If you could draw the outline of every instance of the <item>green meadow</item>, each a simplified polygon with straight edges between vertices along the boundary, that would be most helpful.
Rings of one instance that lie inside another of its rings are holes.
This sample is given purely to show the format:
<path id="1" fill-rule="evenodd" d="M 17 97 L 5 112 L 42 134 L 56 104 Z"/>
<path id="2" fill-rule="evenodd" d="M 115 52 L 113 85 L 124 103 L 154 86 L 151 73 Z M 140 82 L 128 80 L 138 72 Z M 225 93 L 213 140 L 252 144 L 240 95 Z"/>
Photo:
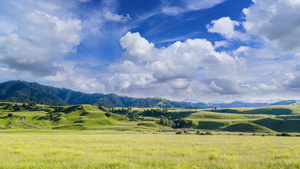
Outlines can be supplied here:
<path id="1" fill-rule="evenodd" d="M 183 128 L 203 130 L 216 131 L 246 132 L 261 133 L 270 133 L 285 132 L 300 133 L 300 107 L 291 105 L 277 106 L 271 106 L 260 108 L 246 108 L 224 109 L 170 109 L 166 110 L 155 108 L 118 108 L 110 109 L 102 107 L 100 108 L 95 105 L 84 105 L 56 106 L 36 105 L 30 106 L 25 103 L 6 103 L 0 103 L 0 128 L 9 129 L 7 128 L 22 129 L 53 130 L 105 130 L 128 131 L 152 131 L 175 128 Z M 162 123 L 162 117 L 168 124 L 171 122 L 173 126 Z"/>
<path id="2" fill-rule="evenodd" d="M 282 137 L 270 136 L 266 137 L 249 135 L 228 135 L 224 134 L 220 135 L 196 135 L 193 133 L 182 135 L 177 135 L 173 133 L 145 133 L 129 132 L 105 131 L 47 131 L 25 130 L 6 130 L 0 132 L 0 137 L 2 145 L 0 148 L 0 168 L 71 168 L 134 168 L 138 169 L 143 168 L 184 168 L 188 169 L 195 168 L 234 168 L 238 169 L 245 168 L 270 168 L 274 169 L 289 168 L 300 168 L 300 137 Z"/>

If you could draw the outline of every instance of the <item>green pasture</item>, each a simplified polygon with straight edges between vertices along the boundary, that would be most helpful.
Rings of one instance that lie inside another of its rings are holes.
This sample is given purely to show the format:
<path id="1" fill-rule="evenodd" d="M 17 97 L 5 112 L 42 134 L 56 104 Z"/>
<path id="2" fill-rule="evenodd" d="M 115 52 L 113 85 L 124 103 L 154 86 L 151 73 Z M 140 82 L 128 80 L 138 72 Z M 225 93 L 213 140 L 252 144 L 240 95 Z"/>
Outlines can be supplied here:
<path id="1" fill-rule="evenodd" d="M 97 168 L 130 168 L 135 169 L 148 168 L 156 168 L 160 169 L 171 168 L 184 168 L 182 169 L 202 168 L 243 169 L 262 168 L 283 169 L 281 168 L 296 169 L 300 168 L 300 137 L 285 137 L 267 136 L 267 137 L 247 135 L 213 135 L 213 136 L 189 134 L 185 135 L 175 135 L 174 133 L 138 134 L 135 132 L 121 132 L 102 130 L 71 131 L 57 130 L 44 131 L 38 130 L 6 130 L 0 132 L 0 138 L 2 145 L 0 148 L 0 168 L 6 169 L 33 168 L 53 169 L 54 168 L 86 168 L 90 169 Z"/>

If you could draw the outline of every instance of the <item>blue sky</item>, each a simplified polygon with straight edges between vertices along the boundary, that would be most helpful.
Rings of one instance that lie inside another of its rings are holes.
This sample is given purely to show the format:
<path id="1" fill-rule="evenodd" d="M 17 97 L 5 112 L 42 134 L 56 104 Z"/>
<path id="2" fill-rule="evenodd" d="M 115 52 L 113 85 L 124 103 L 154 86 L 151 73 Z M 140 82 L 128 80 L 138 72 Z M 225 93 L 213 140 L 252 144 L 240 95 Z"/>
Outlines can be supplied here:
<path id="1" fill-rule="evenodd" d="M 173 100 L 188 100 L 209 102 L 219 100 L 228 102 L 238 100 L 253 102 L 271 101 L 278 99 L 299 99 L 300 90 L 300 66 L 299 62 L 300 52 L 300 13 L 300 0 L 292 0 L 168 0 L 74 0 L 70 1 L 60 0 L 12 0 L 0 2 L 0 81 L 17 80 L 35 81 L 47 85 L 69 88 L 74 90 L 91 93 L 97 92 L 104 93 L 113 93 L 135 97 L 162 97 Z"/>

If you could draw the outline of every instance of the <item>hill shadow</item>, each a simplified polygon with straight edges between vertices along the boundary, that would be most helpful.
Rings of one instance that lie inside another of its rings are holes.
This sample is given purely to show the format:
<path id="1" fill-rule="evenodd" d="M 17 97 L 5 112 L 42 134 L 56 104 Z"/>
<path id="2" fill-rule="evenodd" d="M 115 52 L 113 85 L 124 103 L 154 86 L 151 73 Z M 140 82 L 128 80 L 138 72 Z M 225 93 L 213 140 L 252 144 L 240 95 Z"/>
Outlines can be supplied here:
<path id="1" fill-rule="evenodd" d="M 284 108 L 269 108 L 271 109 L 265 108 L 263 108 L 261 109 L 248 110 L 242 112 L 245 114 L 261 114 L 276 115 L 290 115 L 294 112 L 290 109 Z"/>
<path id="2" fill-rule="evenodd" d="M 257 120 L 252 122 L 269 128 L 275 131 L 280 132 L 300 132 L 300 120 L 296 119 L 298 120 L 292 119 L 293 120 L 288 120 L 277 118 L 266 118 L 264 119 Z"/>
<path id="3" fill-rule="evenodd" d="M 293 111 L 291 109 L 285 108 L 264 107 L 265 108 L 258 108 L 250 110 L 246 110 L 228 109 L 219 109 L 215 112 L 220 113 L 225 113 L 242 114 L 259 114 L 276 115 L 289 115 L 293 114 Z M 216 111 L 210 110 L 205 110 L 210 112 L 214 112 Z"/>
<path id="4" fill-rule="evenodd" d="M 198 111 L 186 111 L 182 112 L 171 112 L 168 114 L 164 116 L 167 117 L 171 117 L 171 119 L 177 119 L 189 117 L 190 115 L 197 112 Z"/>

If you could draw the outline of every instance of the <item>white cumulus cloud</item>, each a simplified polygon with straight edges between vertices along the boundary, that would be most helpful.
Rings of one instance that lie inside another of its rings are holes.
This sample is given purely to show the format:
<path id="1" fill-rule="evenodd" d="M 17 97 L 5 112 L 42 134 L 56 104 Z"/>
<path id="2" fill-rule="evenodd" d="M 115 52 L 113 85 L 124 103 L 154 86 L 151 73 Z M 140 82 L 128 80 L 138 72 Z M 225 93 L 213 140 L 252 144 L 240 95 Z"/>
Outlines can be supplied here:
<path id="1" fill-rule="evenodd" d="M 248 35 L 236 30 L 235 31 L 235 27 L 240 26 L 240 23 L 236 21 L 231 20 L 229 17 L 223 17 L 219 19 L 211 21 L 211 24 L 207 24 L 206 26 L 208 30 L 208 32 L 214 33 L 218 33 L 220 34 L 227 39 L 244 40 L 245 40 L 249 39 Z"/>
<path id="2" fill-rule="evenodd" d="M 300 28 L 300 4 L 298 0 L 253 0 L 253 5 L 243 10 L 244 15 L 246 20 L 243 24 L 244 27 L 249 34 L 257 35 L 267 41 L 275 44 L 279 47 L 284 51 L 291 52 L 299 52 L 300 38 L 299 40 Z"/>
<path id="3" fill-rule="evenodd" d="M 168 47 L 158 48 L 140 35 L 139 33 L 134 33 L 128 32 L 120 41 L 121 46 L 126 50 L 120 61 L 110 65 L 110 73 L 105 79 L 106 87 L 120 94 L 129 94 L 139 96 L 147 95 L 152 96 L 179 97 L 181 98 L 189 94 L 193 94 L 193 88 L 198 88 L 199 84 L 205 86 L 209 90 L 207 82 L 202 82 L 206 77 L 205 71 L 219 71 L 231 69 L 237 66 L 236 60 L 225 52 L 216 52 L 213 45 L 208 41 L 204 39 L 189 39 L 184 42 L 176 42 Z M 225 89 L 219 92 L 233 94 L 237 93 L 230 87 L 226 86 L 221 86 Z M 216 82 L 218 79 L 217 74 L 213 74 L 214 77 L 208 77 L 211 78 L 216 78 Z M 201 72 L 203 72 L 203 77 L 198 77 L 202 75 Z"/>
<path id="4" fill-rule="evenodd" d="M 33 12 L 26 12 L 20 15 L 21 20 L 13 31 L 0 37 L 1 54 L 0 61 L 8 65 L 9 68 L 32 72 L 43 75 L 52 74 L 56 72 L 59 69 L 53 65 L 53 61 L 55 61 L 57 57 L 61 57 L 70 52 L 74 52 L 76 47 L 80 41 L 79 33 L 81 29 L 81 24 L 80 20 L 74 19 L 62 20 L 54 16 L 51 16 L 42 12 L 37 11 Z"/>

